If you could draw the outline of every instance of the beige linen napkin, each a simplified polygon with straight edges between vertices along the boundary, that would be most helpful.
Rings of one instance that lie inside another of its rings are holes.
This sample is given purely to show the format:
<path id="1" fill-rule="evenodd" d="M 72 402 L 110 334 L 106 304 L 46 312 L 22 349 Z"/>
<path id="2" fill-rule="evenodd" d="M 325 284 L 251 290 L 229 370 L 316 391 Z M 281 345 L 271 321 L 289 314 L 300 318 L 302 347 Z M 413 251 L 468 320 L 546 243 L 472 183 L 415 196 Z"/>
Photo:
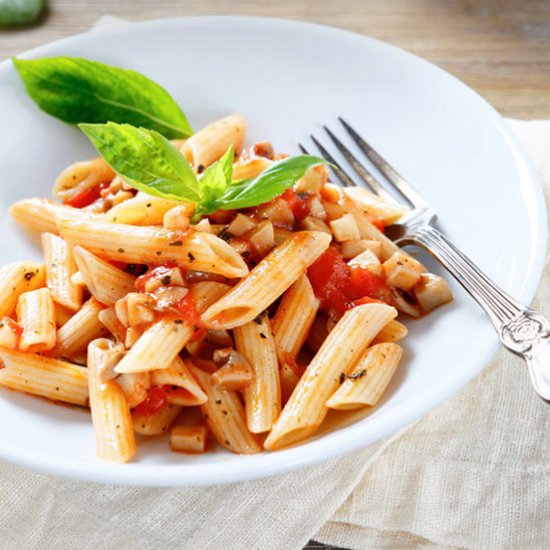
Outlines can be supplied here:
<path id="1" fill-rule="evenodd" d="M 550 527 L 545 520 L 550 514 L 549 434 L 550 409 L 532 393 L 523 364 L 504 354 L 454 398 L 409 429 L 355 453 L 300 472 L 245 483 L 213 487 L 174 489 L 141 489 L 95 485 L 34 473 L 12 465 L 0 464 L 0 547 L 4 550 L 53 548 L 57 549 L 214 549 L 300 549 L 310 537 L 352 548 L 542 548 L 550 546 Z M 543 174 L 546 189 L 550 189 L 550 168 L 543 165 L 546 146 L 550 141 L 550 122 L 527 123 L 511 122 Z M 543 284 L 536 306 L 544 307 L 550 296 Z"/>

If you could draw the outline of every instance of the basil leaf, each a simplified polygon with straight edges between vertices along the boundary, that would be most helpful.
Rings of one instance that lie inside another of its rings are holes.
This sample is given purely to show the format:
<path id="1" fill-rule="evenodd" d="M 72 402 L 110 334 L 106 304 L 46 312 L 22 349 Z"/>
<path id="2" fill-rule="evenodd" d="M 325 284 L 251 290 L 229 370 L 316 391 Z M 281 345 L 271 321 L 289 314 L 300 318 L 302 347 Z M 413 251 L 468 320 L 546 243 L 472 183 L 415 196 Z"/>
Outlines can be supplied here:
<path id="1" fill-rule="evenodd" d="M 245 208 L 255 206 L 269 201 L 282 193 L 296 183 L 311 168 L 320 164 L 327 164 L 323 158 L 307 155 L 302 155 L 294 157 L 289 157 L 273 164 L 254 179 L 229 187 L 225 193 L 217 199 L 217 207 L 222 210 Z"/>
<path id="2" fill-rule="evenodd" d="M 12 59 L 14 64 L 22 79 L 28 93 L 41 109 L 51 115 L 71 124 L 86 123 L 105 123 L 109 121 L 125 123 L 158 131 L 169 139 L 189 137 L 193 132 L 184 113 L 166 90 L 148 78 L 132 70 L 118 68 L 94 61 L 73 57 L 57 57 L 31 60 Z"/>
<path id="3" fill-rule="evenodd" d="M 216 162 L 209 166 L 199 178 L 199 184 L 202 196 L 202 202 L 196 213 L 197 217 L 201 212 L 210 213 L 217 209 L 217 199 L 224 194 L 231 182 L 233 170 L 234 148 L 232 144 L 223 156 Z"/>
<path id="4" fill-rule="evenodd" d="M 44 6 L 43 0 L 0 0 L 0 26 L 9 27 L 7 26 L 27 25 L 36 21 Z"/>
<path id="5" fill-rule="evenodd" d="M 79 126 L 106 161 L 129 185 L 149 194 L 174 200 L 200 202 L 202 197 L 197 180 L 192 168 L 178 149 L 169 141 L 156 131 L 139 128 L 126 124 L 118 124 L 110 122 L 106 124 L 79 124 Z"/>

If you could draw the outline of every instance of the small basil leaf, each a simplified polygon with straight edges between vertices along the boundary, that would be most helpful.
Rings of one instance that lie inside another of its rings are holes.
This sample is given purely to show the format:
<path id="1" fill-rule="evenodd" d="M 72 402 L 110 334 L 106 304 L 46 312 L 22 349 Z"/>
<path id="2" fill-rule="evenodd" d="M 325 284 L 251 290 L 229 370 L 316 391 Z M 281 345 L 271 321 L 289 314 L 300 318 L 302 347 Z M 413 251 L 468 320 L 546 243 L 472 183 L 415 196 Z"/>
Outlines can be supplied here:
<path id="1" fill-rule="evenodd" d="M 301 155 L 284 159 L 273 164 L 254 179 L 231 186 L 218 200 L 218 208 L 226 210 L 252 207 L 269 201 L 280 194 L 293 185 L 311 168 L 320 164 L 327 164 L 323 158 L 307 155 Z"/>
<path id="2" fill-rule="evenodd" d="M 195 174 L 186 159 L 173 144 L 157 132 L 129 125 L 110 122 L 106 124 L 80 124 L 79 126 L 106 161 L 128 184 L 146 193 L 174 200 L 201 202 L 202 197 Z"/>
<path id="3" fill-rule="evenodd" d="M 166 90 L 148 78 L 132 70 L 118 68 L 95 61 L 72 57 L 57 57 L 32 60 L 24 60 L 13 58 L 13 62 L 23 81 L 28 93 L 43 111 L 68 123 L 105 123 L 109 121 L 124 123 L 155 130 L 169 138 L 184 138 L 194 134 L 184 113 Z"/>
<path id="4" fill-rule="evenodd" d="M 233 169 L 234 149 L 232 144 L 223 156 L 216 162 L 209 166 L 199 178 L 199 185 L 205 206 L 212 201 L 214 201 L 224 194 L 231 181 Z"/>

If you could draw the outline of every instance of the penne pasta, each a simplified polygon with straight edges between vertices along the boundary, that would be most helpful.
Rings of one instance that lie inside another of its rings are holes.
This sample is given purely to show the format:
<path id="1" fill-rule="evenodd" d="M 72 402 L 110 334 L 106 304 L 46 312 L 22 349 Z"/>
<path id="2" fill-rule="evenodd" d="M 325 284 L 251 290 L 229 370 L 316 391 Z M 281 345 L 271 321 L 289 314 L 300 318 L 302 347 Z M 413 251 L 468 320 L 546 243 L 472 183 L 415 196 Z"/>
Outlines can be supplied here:
<path id="1" fill-rule="evenodd" d="M 35 262 L 25 261 L 8 264 L 0 269 L 0 317 L 9 316 L 13 316 L 20 294 L 40 288 L 45 285 L 45 269 L 43 264 Z"/>
<path id="2" fill-rule="evenodd" d="M 185 323 L 180 319 L 165 318 L 154 323 L 143 333 L 117 366 L 115 370 L 120 373 L 130 373 L 151 371 L 166 368 L 170 365 L 193 335 L 195 329 L 189 324 Z"/>
<path id="3" fill-rule="evenodd" d="M 206 395 L 192 375 L 191 371 L 186 362 L 177 355 L 169 367 L 152 371 L 151 376 L 152 385 L 162 386 L 167 385 L 181 388 L 185 392 L 172 392 L 168 394 L 168 401 L 172 403 L 184 406 L 194 406 L 204 404 L 207 399 Z"/>
<path id="4" fill-rule="evenodd" d="M 129 404 L 130 408 L 134 408 L 145 400 L 148 396 L 148 391 L 151 387 L 150 372 L 144 372 L 142 373 L 130 373 L 120 374 L 116 379 L 116 381 L 124 393 Z"/>
<path id="5" fill-rule="evenodd" d="M 304 273 L 309 265 L 315 261 L 329 245 L 331 239 L 328 235 L 318 232 L 297 232 L 267 255 L 252 271 L 246 278 L 241 281 L 224 296 L 205 311 L 201 317 L 208 328 L 233 328 L 244 324 L 252 320 L 272 303 Z"/>
<path id="6" fill-rule="evenodd" d="M 207 427 L 203 425 L 195 426 L 190 426 L 180 425 L 172 428 L 170 435 L 170 443 L 172 451 L 195 454 L 205 452 L 208 434 Z"/>
<path id="7" fill-rule="evenodd" d="M 0 371 L 0 386 L 40 396 L 55 401 L 59 401 L 75 405 L 86 406 L 88 401 L 88 372 L 86 368 L 56 359 L 35 354 L 0 348 L 0 357 L 3 367 Z"/>
<path id="8" fill-rule="evenodd" d="M 341 190 L 350 202 L 351 200 L 357 208 L 379 220 L 385 225 L 390 225 L 399 221 L 409 210 L 405 205 L 394 202 L 385 201 L 375 194 L 363 187 L 356 186 L 354 187 L 346 187 Z"/>
<path id="9" fill-rule="evenodd" d="M 57 328 L 59 328 L 62 326 L 73 316 L 74 312 L 65 307 L 60 304 L 54 302 L 55 315 Z"/>
<path id="10" fill-rule="evenodd" d="M 285 292 L 272 322 L 273 333 L 277 347 L 277 351 L 281 364 L 285 363 L 287 355 L 296 356 L 306 340 L 319 308 L 320 300 L 314 295 L 312 287 L 306 275 L 303 275 Z"/>
<path id="11" fill-rule="evenodd" d="M 18 324 L 22 327 L 22 332 L 19 344 L 19 350 L 30 352 L 41 352 L 50 350 L 56 345 L 56 321 L 54 304 L 50 292 L 47 288 L 43 288 L 32 291 L 26 292 L 19 296 L 17 311 Z"/>
<path id="12" fill-rule="evenodd" d="M 213 386 L 210 380 L 210 375 L 197 367 L 192 366 L 191 371 L 203 389 L 208 399 L 201 407 L 202 414 L 209 427 L 219 444 L 236 453 L 248 454 L 260 452 L 262 449 L 256 435 L 252 434 L 247 428 L 244 408 L 238 394 L 233 391 L 222 390 Z"/>
<path id="13" fill-rule="evenodd" d="M 223 283 L 211 281 L 195 282 L 190 288 L 190 295 L 195 305 L 195 309 L 199 314 L 204 312 L 209 307 L 224 296 L 231 288 L 230 286 Z"/>
<path id="14" fill-rule="evenodd" d="M 56 215 L 70 215 L 74 213 L 74 208 L 48 199 L 36 198 L 20 200 L 9 207 L 9 212 L 14 220 L 31 230 L 40 233 L 47 232 L 57 234 L 58 230 L 56 220 Z"/>
<path id="15" fill-rule="evenodd" d="M 182 407 L 171 403 L 168 403 L 158 410 L 153 412 L 141 412 L 139 407 L 135 408 L 132 413 L 133 424 L 135 432 L 143 435 L 152 436 L 167 433 L 172 425 L 180 414 Z"/>
<path id="16" fill-rule="evenodd" d="M 177 232 L 155 227 L 146 227 L 117 224 L 91 219 L 79 220 L 66 217 L 58 217 L 58 225 L 61 235 L 72 246 L 80 245 L 98 256 L 129 263 L 139 263 L 158 264 L 166 262 L 174 262 L 190 269 L 216 273 L 230 278 L 243 277 L 249 272 L 244 261 L 232 247 L 221 239 L 208 233 L 191 231 L 186 233 Z"/>
<path id="17" fill-rule="evenodd" d="M 384 304 L 372 303 L 356 307 L 346 312 L 330 333 L 306 370 L 264 443 L 264 448 L 272 450 L 291 445 L 308 437 L 319 427 L 327 412 L 326 402 L 336 389 L 342 376 L 346 375 L 383 326 L 396 317 L 397 311 L 392 307 Z"/>
<path id="18" fill-rule="evenodd" d="M 92 340 L 88 347 L 88 367 L 89 401 L 96 440 L 96 450 L 98 458 L 106 460 L 124 463 L 129 461 L 134 455 L 136 451 L 136 445 L 133 424 L 129 404 L 123 391 L 115 380 L 103 380 L 102 373 L 110 369 L 120 360 L 121 354 L 119 346 L 115 346 L 111 340 L 103 339 Z"/>
<path id="19" fill-rule="evenodd" d="M 247 179 L 252 179 L 258 176 L 262 172 L 273 164 L 274 162 L 264 157 L 253 157 L 248 159 L 234 163 L 233 168 L 233 173 L 232 177 L 234 182 Z"/>
<path id="20" fill-rule="evenodd" d="M 82 308 L 67 321 L 57 332 L 57 341 L 56 345 L 49 354 L 53 357 L 71 357 L 80 352 L 85 351 L 90 341 L 105 335 L 103 326 L 98 317 L 104 306 L 92 297 L 84 304 Z"/>
<path id="21" fill-rule="evenodd" d="M 197 132 L 187 140 L 180 149 L 182 153 L 193 167 L 200 172 L 199 167 L 207 167 L 222 156 L 232 144 L 237 154 L 241 149 L 246 129 L 246 123 L 244 118 L 240 115 L 235 114 L 216 121 Z"/>
<path id="22" fill-rule="evenodd" d="M 72 276 L 76 273 L 77 269 L 76 263 L 68 244 L 61 238 L 51 233 L 43 233 L 41 237 L 46 271 L 46 283 L 51 292 L 54 301 L 74 311 L 78 310 L 82 306 L 83 296 L 82 287 L 72 281 Z"/>
<path id="23" fill-rule="evenodd" d="M 133 225 L 163 225 L 164 215 L 174 207 L 185 207 L 188 215 L 192 214 L 194 207 L 192 204 L 166 199 L 150 195 L 139 191 L 135 196 L 118 204 L 107 211 L 103 217 L 108 221 L 114 223 Z"/>
<path id="24" fill-rule="evenodd" d="M 248 429 L 253 433 L 262 433 L 270 430 L 281 410 L 281 393 L 278 362 L 275 341 L 272 334 L 269 320 L 266 314 L 233 330 L 237 351 L 247 359 L 254 372 L 253 381 L 245 387 L 244 394 L 245 409 Z"/>
<path id="25" fill-rule="evenodd" d="M 393 343 L 381 343 L 368 348 L 359 359 L 346 379 L 328 400 L 326 404 L 329 408 L 340 410 L 347 410 L 376 405 L 388 385 L 398 366 L 403 354 L 401 347 Z"/>
<path id="26" fill-rule="evenodd" d="M 103 158 L 99 157 L 92 159 L 72 164 L 60 173 L 55 183 L 53 191 L 54 196 L 63 200 L 70 199 L 76 195 L 100 184 L 109 182 L 117 175 Z"/>
<path id="27" fill-rule="evenodd" d="M 385 342 L 396 342 L 401 340 L 408 334 L 408 330 L 405 325 L 396 320 L 392 320 L 383 327 L 373 340 L 373 344 Z"/>
<path id="28" fill-rule="evenodd" d="M 129 274 L 96 256 L 80 246 L 74 246 L 73 251 L 74 257 L 79 271 L 86 286 L 92 295 L 100 302 L 107 305 L 112 305 L 127 294 L 135 290 L 135 277 Z"/>
<path id="29" fill-rule="evenodd" d="M 127 335 L 127 331 L 125 326 L 120 322 L 117 316 L 114 306 L 111 306 L 98 312 L 98 319 L 103 326 L 115 337 L 118 342 L 124 343 L 126 339 Z"/>

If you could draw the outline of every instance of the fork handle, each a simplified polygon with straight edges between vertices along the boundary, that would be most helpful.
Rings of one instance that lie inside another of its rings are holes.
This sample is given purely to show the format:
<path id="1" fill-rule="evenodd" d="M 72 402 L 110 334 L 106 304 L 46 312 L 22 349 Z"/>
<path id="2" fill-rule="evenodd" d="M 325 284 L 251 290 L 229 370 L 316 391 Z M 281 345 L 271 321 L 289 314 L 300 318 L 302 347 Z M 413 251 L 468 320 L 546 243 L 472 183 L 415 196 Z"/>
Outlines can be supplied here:
<path id="1" fill-rule="evenodd" d="M 550 321 L 540 313 L 516 301 L 501 289 L 444 235 L 433 227 L 424 225 L 415 229 L 396 243 L 400 245 L 412 244 L 419 246 L 427 251 L 437 259 L 478 303 L 488 315 L 494 326 L 502 343 L 506 348 L 524 359 L 528 366 L 532 383 L 537 393 L 546 401 L 550 401 Z"/>

